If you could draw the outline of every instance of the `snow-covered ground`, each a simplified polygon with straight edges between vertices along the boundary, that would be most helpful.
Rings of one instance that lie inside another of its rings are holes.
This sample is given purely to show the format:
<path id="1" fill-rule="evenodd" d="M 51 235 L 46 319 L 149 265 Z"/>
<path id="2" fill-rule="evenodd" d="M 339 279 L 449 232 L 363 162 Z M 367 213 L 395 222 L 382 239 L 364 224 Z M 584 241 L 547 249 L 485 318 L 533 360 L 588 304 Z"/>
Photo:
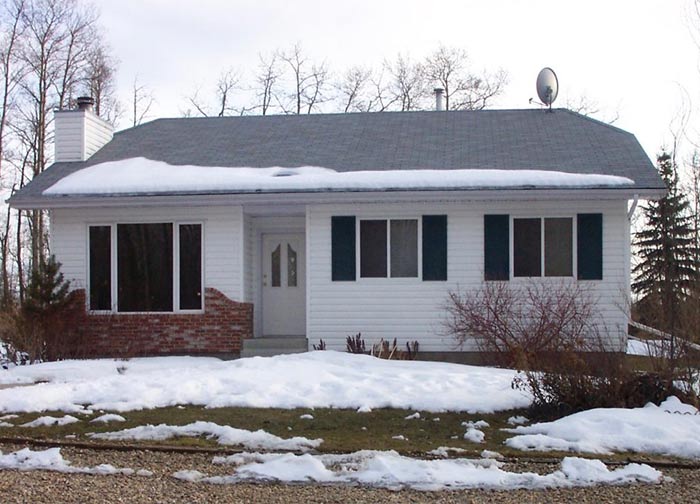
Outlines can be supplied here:
<path id="1" fill-rule="evenodd" d="M 501 489 L 588 486 L 596 484 L 657 483 L 662 479 L 661 473 L 647 465 L 630 464 L 611 471 L 601 461 L 576 458 L 564 458 L 559 470 L 546 475 L 510 472 L 502 469 L 502 463 L 492 459 L 475 460 L 471 459 L 425 460 L 402 456 L 393 451 L 366 451 L 337 455 L 312 455 L 243 453 L 214 459 L 215 463 L 232 464 L 236 466 L 233 474 L 225 476 L 209 476 L 197 471 L 179 471 L 172 476 L 182 480 L 218 484 L 233 484 L 245 481 L 278 481 L 294 483 L 312 482 L 358 484 L 392 489 L 411 488 L 422 490 L 434 490 L 476 488 L 496 488 Z"/>
<path id="2" fill-rule="evenodd" d="M 568 451 L 607 454 L 615 451 L 620 452 L 626 451 L 674 456 L 689 458 L 700 458 L 700 415 L 694 407 L 681 403 L 676 397 L 670 397 L 659 406 L 650 403 L 642 408 L 627 409 L 617 408 L 602 408 L 585 411 L 568 416 L 552 422 L 534 424 L 529 426 L 520 426 L 506 430 L 517 435 L 507 440 L 506 445 L 520 450 L 557 451 Z"/>
<path id="3" fill-rule="evenodd" d="M 561 463 L 560 469 L 550 474 L 518 473 L 502 470 L 502 463 L 492 459 L 475 459 L 425 460 L 401 456 L 393 451 L 361 451 L 356 453 L 337 455 L 284 454 L 276 453 L 243 453 L 225 457 L 214 457 L 213 463 L 234 465 L 233 473 L 225 476 L 210 476 L 194 470 L 182 470 L 171 475 L 175 478 L 186 481 L 219 484 L 231 484 L 247 481 L 278 481 L 296 483 L 316 482 L 342 484 L 360 484 L 391 489 L 410 488 L 426 491 L 463 488 L 534 489 L 558 487 L 590 486 L 597 484 L 660 483 L 663 477 L 661 473 L 647 465 L 633 463 L 610 471 L 601 461 L 566 457 Z M 6 454 L 0 453 L 0 470 L 9 469 L 24 471 L 40 470 L 84 474 L 153 476 L 151 471 L 115 467 L 109 464 L 103 464 L 93 467 L 76 467 L 62 457 L 59 447 L 36 451 L 26 449 Z"/>
<path id="4" fill-rule="evenodd" d="M 529 406 L 531 398 L 511 386 L 515 371 L 435 362 L 387 361 L 368 356 L 328 351 L 227 361 L 210 358 L 174 357 L 133 359 L 128 361 L 102 360 L 68 361 L 16 367 L 0 372 L 0 383 L 10 387 L 0 389 L 0 421 L 13 420 L 6 413 L 51 410 L 72 413 L 90 413 L 94 410 L 126 412 L 139 409 L 188 404 L 216 407 L 236 406 L 294 408 L 350 408 L 361 414 L 385 406 L 413 411 L 403 415 L 407 421 L 420 421 L 428 412 L 447 411 L 486 413 Z M 696 409 L 672 397 L 658 407 L 653 405 L 632 409 L 595 409 L 553 421 L 508 429 L 513 435 L 505 444 L 520 450 L 557 450 L 596 453 L 627 451 L 700 459 L 700 416 Z M 209 422 L 195 422 L 184 426 L 140 426 L 99 436 L 117 439 L 165 439 L 169 437 L 209 435 L 224 444 L 236 444 L 259 450 L 312 449 L 322 441 L 303 438 L 281 439 L 262 431 L 252 432 Z M 466 438 L 478 444 L 488 436 L 486 421 L 464 423 Z M 67 415 L 63 417 L 42 417 L 31 424 L 49 425 L 74 421 Z M 528 421 L 524 417 L 512 417 L 507 421 L 514 426 Z M 314 416 L 306 414 L 310 423 Z"/>
<path id="5" fill-rule="evenodd" d="M 60 448 L 51 448 L 44 450 L 34 451 L 28 448 L 26 448 L 15 452 L 4 454 L 0 450 L 0 470 L 7 469 L 13 469 L 23 471 L 42 470 L 69 473 L 91 474 L 102 475 L 112 475 L 119 474 L 128 475 L 149 476 L 153 474 L 151 471 L 143 470 L 136 470 L 129 468 L 116 468 L 109 464 L 103 464 L 93 467 L 80 467 L 72 466 L 70 462 L 66 461 L 60 453 Z"/>
<path id="6" fill-rule="evenodd" d="M 292 450 L 305 451 L 318 447 L 324 440 L 316 439 L 311 440 L 303 437 L 295 437 L 288 439 L 284 439 L 261 430 L 253 432 L 248 430 L 219 425 L 212 422 L 197 421 L 183 426 L 161 425 L 148 425 L 112 432 L 90 434 L 92 438 L 111 440 L 165 440 L 179 436 L 195 437 L 204 435 L 210 438 L 215 438 L 220 445 L 236 445 L 251 449 L 276 450 Z"/>
<path id="7" fill-rule="evenodd" d="M 88 409 L 124 412 L 132 410 L 188 404 L 216 407 L 241 406 L 252 407 L 305 408 L 322 407 L 368 409 L 391 407 L 425 411 L 461 411 L 485 413 L 528 406 L 531 397 L 510 387 L 515 371 L 437 362 L 389 361 L 368 356 L 329 351 L 319 351 L 300 354 L 221 361 L 213 358 L 177 357 L 143 358 L 119 361 L 109 359 L 55 362 L 16 367 L 0 372 L 0 384 L 24 384 L 28 386 L 0 389 L 0 412 L 34 412 L 62 410 L 69 413 L 82 412 Z M 121 374 L 117 367 L 127 368 Z"/>

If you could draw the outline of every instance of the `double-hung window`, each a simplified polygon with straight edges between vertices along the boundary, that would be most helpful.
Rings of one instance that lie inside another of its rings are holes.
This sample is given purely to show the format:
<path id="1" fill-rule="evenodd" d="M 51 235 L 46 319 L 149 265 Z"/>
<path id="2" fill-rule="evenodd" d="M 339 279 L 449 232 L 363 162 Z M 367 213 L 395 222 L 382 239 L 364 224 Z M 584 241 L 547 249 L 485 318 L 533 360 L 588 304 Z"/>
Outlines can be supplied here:
<path id="1" fill-rule="evenodd" d="M 360 276 L 364 278 L 383 277 L 389 276 L 393 278 L 404 277 L 418 277 L 418 219 L 383 219 L 379 220 L 360 220 Z"/>
<path id="2" fill-rule="evenodd" d="M 447 215 L 424 215 L 419 218 L 358 218 L 350 216 L 332 216 L 331 221 L 331 279 L 335 282 L 343 282 L 356 281 L 359 266 L 359 278 L 419 278 L 423 281 L 447 281 Z"/>
<path id="3" fill-rule="evenodd" d="M 162 222 L 158 223 L 121 223 L 114 225 L 98 225 L 89 227 L 89 309 L 95 311 L 142 312 L 166 312 L 202 309 L 202 225 L 198 223 L 182 223 Z"/>
<path id="4" fill-rule="evenodd" d="M 503 281 L 515 277 L 575 277 L 579 280 L 603 280 L 603 216 L 599 213 L 578 214 L 574 217 L 512 217 L 507 214 L 484 215 L 484 278 L 488 281 Z"/>
<path id="5" fill-rule="evenodd" d="M 573 277 L 573 218 L 513 218 L 513 273 L 515 277 L 537 277 L 541 276 L 554 277 Z"/>

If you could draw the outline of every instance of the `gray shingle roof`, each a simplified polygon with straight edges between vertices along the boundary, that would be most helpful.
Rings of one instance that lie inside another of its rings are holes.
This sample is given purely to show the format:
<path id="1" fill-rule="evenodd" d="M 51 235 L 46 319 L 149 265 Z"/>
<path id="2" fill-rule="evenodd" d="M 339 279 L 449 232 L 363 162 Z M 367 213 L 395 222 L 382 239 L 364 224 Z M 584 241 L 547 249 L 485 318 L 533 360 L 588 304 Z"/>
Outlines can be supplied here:
<path id="1" fill-rule="evenodd" d="M 635 189 L 663 190 L 664 184 L 633 134 L 564 109 L 556 109 L 551 113 L 536 109 L 520 110 L 449 111 L 331 114 L 296 116 L 263 116 L 161 119 L 116 133 L 113 140 L 85 162 L 56 163 L 11 198 L 13 203 L 42 197 L 43 191 L 61 178 L 81 168 L 99 163 L 140 156 L 177 165 L 272 167 L 321 166 L 339 171 L 437 169 L 494 169 L 513 170 L 528 169 L 625 176 L 635 181 Z"/>

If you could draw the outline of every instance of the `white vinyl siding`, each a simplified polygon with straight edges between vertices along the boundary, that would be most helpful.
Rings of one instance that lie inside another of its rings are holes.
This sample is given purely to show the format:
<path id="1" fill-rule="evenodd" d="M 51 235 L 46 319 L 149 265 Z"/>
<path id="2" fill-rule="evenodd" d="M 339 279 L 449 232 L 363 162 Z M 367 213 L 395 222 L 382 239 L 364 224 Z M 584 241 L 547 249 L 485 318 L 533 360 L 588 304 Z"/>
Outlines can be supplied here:
<path id="1" fill-rule="evenodd" d="M 95 208 L 87 212 L 81 209 L 54 209 L 51 213 L 52 252 L 62 265 L 62 271 L 66 279 L 71 281 L 72 288 L 87 288 L 88 263 L 88 225 L 95 224 L 154 222 L 199 222 L 203 225 L 204 245 L 203 274 L 205 287 L 214 287 L 232 299 L 241 301 L 243 293 L 243 278 L 241 270 L 243 245 L 241 233 L 242 211 L 241 206 L 227 207 L 180 207 L 152 208 Z"/>
<path id="2" fill-rule="evenodd" d="M 622 340 L 628 319 L 623 297 L 628 284 L 626 201 L 536 202 L 500 202 L 490 201 L 441 204 L 385 204 L 341 205 L 311 205 L 307 207 L 308 281 L 307 337 L 311 343 L 323 338 L 330 349 L 344 350 L 346 336 L 361 333 L 367 343 L 397 339 L 400 346 L 411 340 L 418 340 L 423 351 L 455 351 L 453 340 L 443 334 L 444 307 L 449 289 L 468 289 L 478 287 L 483 280 L 484 250 L 484 214 L 536 215 L 543 217 L 561 217 L 563 207 L 569 213 L 603 213 L 603 280 L 589 282 L 598 301 L 601 315 L 607 329 L 618 345 Z M 409 215 L 447 214 L 448 269 L 447 282 L 424 282 L 417 278 L 362 279 L 358 273 L 356 282 L 331 282 L 331 216 L 354 215 L 358 219 L 399 219 Z M 561 282 L 563 278 L 546 278 L 542 281 Z M 511 279 L 516 283 L 527 279 Z M 476 348 L 464 347 L 467 351 Z"/>

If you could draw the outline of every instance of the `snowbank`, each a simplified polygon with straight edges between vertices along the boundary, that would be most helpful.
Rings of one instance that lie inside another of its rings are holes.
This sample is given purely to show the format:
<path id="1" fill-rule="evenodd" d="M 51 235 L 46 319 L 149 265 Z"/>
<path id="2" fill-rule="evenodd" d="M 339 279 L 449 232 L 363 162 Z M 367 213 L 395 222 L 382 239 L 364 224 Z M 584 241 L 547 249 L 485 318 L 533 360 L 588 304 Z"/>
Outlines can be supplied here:
<path id="1" fill-rule="evenodd" d="M 121 440 L 164 440 L 179 436 L 185 436 L 194 437 L 204 435 L 210 438 L 216 438 L 218 443 L 222 445 L 240 445 L 250 449 L 279 450 L 297 450 L 304 451 L 318 447 L 323 442 L 322 438 L 312 440 L 302 437 L 295 437 L 288 439 L 284 439 L 261 430 L 253 432 L 228 426 L 222 426 L 212 422 L 197 421 L 183 426 L 174 426 L 162 424 L 156 426 L 152 425 L 140 426 L 120 431 L 88 434 L 94 439 Z"/>
<path id="2" fill-rule="evenodd" d="M 17 367 L 0 372 L 0 383 L 26 384 L 41 380 L 46 382 L 28 386 L 0 389 L 0 412 L 32 412 L 45 411 L 85 412 L 84 404 L 92 409 L 122 412 L 133 410 L 189 404 L 211 407 L 311 408 L 318 407 L 348 408 L 362 411 L 390 407 L 432 412 L 445 411 L 464 411 L 472 413 L 488 413 L 506 409 L 527 407 L 531 400 L 524 392 L 513 390 L 510 384 L 516 372 L 509 370 L 434 362 L 384 360 L 368 356 L 329 351 L 319 351 L 299 354 L 249 358 L 227 361 L 210 358 L 180 357 L 137 358 L 124 362 L 110 359 L 56 362 Z M 116 372 L 119 366 L 127 367 L 123 373 Z"/>
<path id="3" fill-rule="evenodd" d="M 4 455 L 0 450 L 0 470 L 13 469 L 23 471 L 43 470 L 67 473 L 95 474 L 100 475 L 112 475 L 116 474 L 148 476 L 153 474 L 149 471 L 142 470 L 136 471 L 130 468 L 116 468 L 109 464 L 103 464 L 93 467 L 74 467 L 60 455 L 60 448 L 52 448 L 41 451 L 34 451 L 28 448 Z"/>
<path id="4" fill-rule="evenodd" d="M 471 488 L 511 489 L 586 486 L 603 483 L 608 484 L 623 484 L 636 482 L 657 483 L 662 479 L 661 473 L 646 465 L 630 464 L 611 471 L 601 461 L 576 458 L 567 458 L 562 461 L 560 470 L 547 475 L 508 472 L 502 469 L 502 464 L 493 459 L 473 460 L 467 459 L 427 460 L 404 457 L 393 451 L 362 451 L 343 455 L 325 455 L 263 454 L 251 453 L 237 454 L 230 457 L 216 457 L 214 463 L 229 463 L 237 466 L 233 474 L 225 476 L 208 476 L 196 471 L 180 471 L 172 476 L 187 481 L 221 484 L 233 484 L 245 481 L 277 481 L 289 483 L 318 482 L 327 483 L 358 484 L 392 489 L 409 488 L 428 491 L 435 490 Z"/>
<path id="5" fill-rule="evenodd" d="M 700 458 L 700 416 L 694 407 L 682 403 L 675 397 L 671 397 L 659 406 L 650 403 L 643 408 L 627 409 L 618 408 L 596 409 L 581 412 L 550 422 L 517 427 L 506 431 L 519 434 L 505 441 L 506 446 L 522 450 L 587 452 L 604 454 L 628 451 L 691 458 Z"/>
<path id="6" fill-rule="evenodd" d="M 208 167 L 188 165 L 170 165 L 164 162 L 139 157 L 98 164 L 79 170 L 57 182 L 42 193 L 48 195 L 91 194 L 146 194 L 174 192 L 328 191 L 361 190 L 463 189 L 534 187 L 546 188 L 563 187 L 575 188 L 596 187 L 629 187 L 635 183 L 627 178 L 607 175 L 570 173 L 536 170 L 388 170 L 345 172 L 337 172 L 331 169 L 313 166 L 256 168 L 244 167 Z"/>

